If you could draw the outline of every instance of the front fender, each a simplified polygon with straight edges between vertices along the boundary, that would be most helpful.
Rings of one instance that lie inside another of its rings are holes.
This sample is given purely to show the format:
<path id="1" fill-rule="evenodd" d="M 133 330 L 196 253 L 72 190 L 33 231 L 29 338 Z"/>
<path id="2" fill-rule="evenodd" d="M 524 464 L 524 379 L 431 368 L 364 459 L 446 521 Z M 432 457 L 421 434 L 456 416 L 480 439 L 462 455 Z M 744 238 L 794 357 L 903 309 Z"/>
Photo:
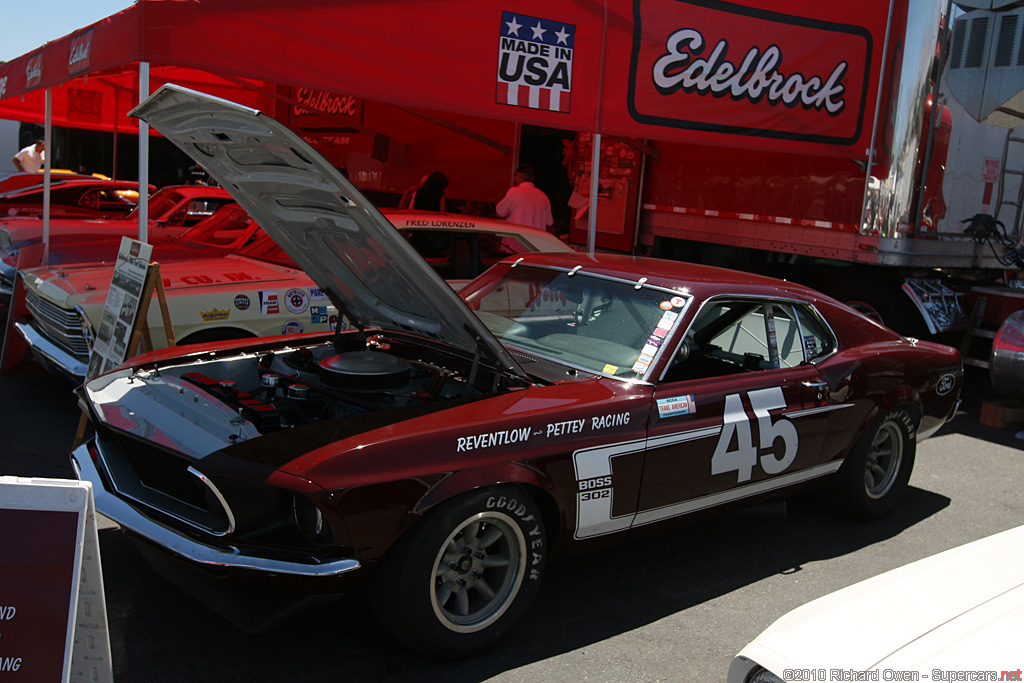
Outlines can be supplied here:
<path id="1" fill-rule="evenodd" d="M 359 561 L 370 566 L 382 557 L 393 544 L 430 510 L 464 493 L 485 487 L 509 484 L 522 486 L 532 494 L 544 514 L 546 525 L 552 530 L 558 514 L 553 498 L 541 492 L 551 490 L 550 483 L 537 472 L 523 465 L 512 463 L 499 463 L 453 473 L 433 480 L 419 478 L 360 486 L 343 492 L 337 502 L 337 508 L 350 531 Z"/>
<path id="2" fill-rule="evenodd" d="M 412 511 L 415 515 L 421 515 L 438 504 L 467 491 L 487 486 L 506 484 L 531 484 L 547 491 L 551 490 L 550 482 L 535 470 L 519 463 L 494 463 L 496 464 L 456 472 L 444 478 L 421 499 Z"/>

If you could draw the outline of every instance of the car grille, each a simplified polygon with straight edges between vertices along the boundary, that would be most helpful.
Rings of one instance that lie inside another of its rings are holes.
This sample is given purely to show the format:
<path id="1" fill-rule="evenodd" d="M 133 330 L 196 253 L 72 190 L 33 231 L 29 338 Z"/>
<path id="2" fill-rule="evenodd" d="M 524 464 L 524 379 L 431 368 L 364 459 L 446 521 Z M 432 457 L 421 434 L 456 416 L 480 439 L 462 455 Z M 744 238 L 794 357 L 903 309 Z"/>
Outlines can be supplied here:
<path id="1" fill-rule="evenodd" d="M 188 471 L 194 460 L 174 452 L 158 447 L 147 441 L 119 431 L 104 429 L 100 435 L 104 462 L 117 490 L 125 496 L 214 534 L 222 534 L 228 529 L 229 523 L 227 513 L 210 488 L 198 477 Z"/>
<path id="2" fill-rule="evenodd" d="M 32 290 L 26 290 L 26 304 L 33 317 L 34 326 L 36 330 L 50 341 L 84 362 L 88 361 L 90 349 L 83 331 L 81 318 L 77 311 L 63 308 L 45 299 Z"/>
<path id="3" fill-rule="evenodd" d="M 191 463 L 186 459 L 153 447 L 147 443 L 128 438 L 119 437 L 115 440 L 125 458 L 135 471 L 141 483 L 150 488 L 163 493 L 199 509 L 207 510 L 205 494 L 206 488 L 199 479 L 187 471 Z"/>

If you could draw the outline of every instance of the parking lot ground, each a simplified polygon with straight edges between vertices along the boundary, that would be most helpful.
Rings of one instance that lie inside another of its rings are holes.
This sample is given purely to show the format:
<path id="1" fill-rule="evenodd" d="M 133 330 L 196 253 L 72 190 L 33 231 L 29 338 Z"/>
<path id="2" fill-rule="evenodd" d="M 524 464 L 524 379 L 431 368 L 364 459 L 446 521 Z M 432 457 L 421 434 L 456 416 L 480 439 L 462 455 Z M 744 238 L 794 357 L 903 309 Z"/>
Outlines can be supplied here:
<path id="1" fill-rule="evenodd" d="M 726 517 L 627 542 L 608 550 L 553 562 L 536 603 L 519 629 L 496 651 L 467 661 L 437 662 L 409 652 L 376 625 L 358 596 L 343 600 L 334 608 L 268 635 L 254 636 L 243 633 L 155 574 L 128 540 L 109 524 L 99 532 L 116 681 L 254 681 L 565 681 L 723 681 L 731 657 L 778 617 L 807 601 L 920 558 L 1024 523 L 1024 441 L 1017 437 L 1018 428 L 995 429 L 978 424 L 981 403 L 988 395 L 982 375 L 972 375 L 963 410 L 938 435 L 920 444 L 910 492 L 894 514 L 873 523 L 854 522 L 829 514 L 812 495 L 789 501 L 786 518 L 751 514 Z M 71 477 L 67 455 L 79 419 L 70 387 L 28 362 L 0 379 L 0 473 L 24 476 Z"/>

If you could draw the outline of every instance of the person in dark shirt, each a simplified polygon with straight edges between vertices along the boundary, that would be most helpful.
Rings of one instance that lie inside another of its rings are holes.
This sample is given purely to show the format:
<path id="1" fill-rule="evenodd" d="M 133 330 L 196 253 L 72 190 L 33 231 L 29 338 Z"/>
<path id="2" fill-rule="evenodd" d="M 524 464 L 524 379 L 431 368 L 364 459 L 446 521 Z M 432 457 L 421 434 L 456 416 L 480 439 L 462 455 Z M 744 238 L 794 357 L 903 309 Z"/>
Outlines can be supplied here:
<path id="1" fill-rule="evenodd" d="M 445 211 L 445 199 L 444 194 L 449 182 L 445 174 L 440 171 L 434 171 L 426 176 L 420 188 L 415 191 L 412 200 L 412 208 L 421 210 L 440 211 Z"/>

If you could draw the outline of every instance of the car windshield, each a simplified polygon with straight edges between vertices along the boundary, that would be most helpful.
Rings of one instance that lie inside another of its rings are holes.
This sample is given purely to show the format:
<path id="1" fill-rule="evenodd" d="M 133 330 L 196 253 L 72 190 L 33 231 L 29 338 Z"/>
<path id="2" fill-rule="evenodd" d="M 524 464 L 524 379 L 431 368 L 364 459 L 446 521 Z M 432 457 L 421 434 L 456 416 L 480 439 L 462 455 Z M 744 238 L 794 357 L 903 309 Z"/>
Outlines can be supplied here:
<path id="1" fill-rule="evenodd" d="M 446 280 L 473 278 L 507 256 L 536 251 L 518 236 L 510 233 L 432 229 L 406 229 L 398 230 L 428 263 Z"/>
<path id="2" fill-rule="evenodd" d="M 294 260 L 267 234 L 259 228 L 246 245 L 233 252 L 238 255 L 294 269 L 300 269 Z"/>
<path id="3" fill-rule="evenodd" d="M 232 247 L 247 243 L 252 239 L 255 228 L 253 220 L 242 208 L 235 204 L 229 204 L 218 209 L 213 215 L 198 223 L 183 234 L 183 239 L 204 245 Z"/>
<path id="4" fill-rule="evenodd" d="M 684 311 L 691 297 L 670 290 L 579 272 L 520 265 L 508 269 L 501 278 L 465 295 L 465 301 L 503 345 L 591 372 L 628 379 L 644 379 L 663 343 Z"/>
<path id="5" fill-rule="evenodd" d="M 182 195 L 176 191 L 164 188 L 148 198 L 148 214 L 151 219 L 162 215 L 183 199 Z M 128 218 L 136 218 L 138 214 L 138 206 L 128 214 Z"/>

